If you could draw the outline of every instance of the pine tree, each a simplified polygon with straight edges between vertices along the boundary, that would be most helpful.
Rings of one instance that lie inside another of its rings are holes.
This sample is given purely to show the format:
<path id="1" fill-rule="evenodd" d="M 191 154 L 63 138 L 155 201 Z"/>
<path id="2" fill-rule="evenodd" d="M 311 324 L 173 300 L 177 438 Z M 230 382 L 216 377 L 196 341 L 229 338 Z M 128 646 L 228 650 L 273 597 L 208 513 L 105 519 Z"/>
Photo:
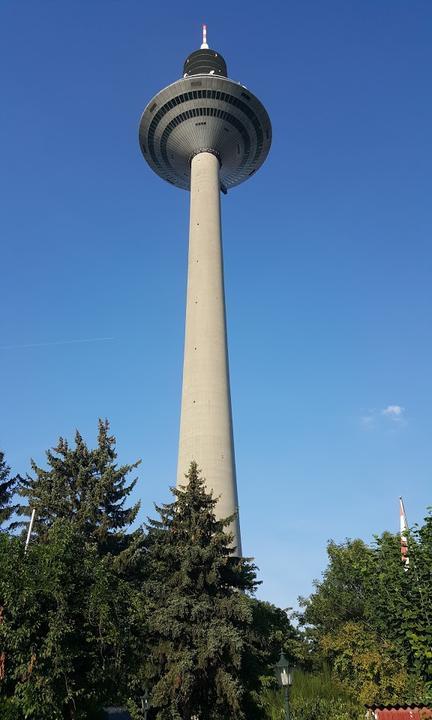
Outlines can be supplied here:
<path id="1" fill-rule="evenodd" d="M 36 514 L 35 533 L 42 538 L 57 519 L 67 519 L 74 523 L 86 539 L 95 542 L 102 553 L 118 554 L 129 545 L 131 538 L 125 531 L 136 518 L 140 505 L 139 501 L 131 507 L 125 507 L 125 502 L 135 486 L 136 479 L 127 484 L 127 476 L 140 462 L 120 466 L 116 465 L 115 437 L 109 434 L 109 421 L 99 420 L 99 430 L 96 449 L 89 449 L 78 431 L 75 436 L 75 447 L 70 447 L 66 439 L 60 437 L 57 446 L 46 453 L 48 469 L 39 468 L 33 460 L 32 465 L 34 476 L 21 480 L 19 493 L 28 503 L 19 510 L 21 515 L 29 515 L 34 507 Z"/>
<path id="2" fill-rule="evenodd" d="M 4 453 L 0 450 L 0 531 L 3 525 L 8 522 L 16 507 L 11 503 L 17 482 L 17 477 L 10 477 L 10 468 L 6 464 L 4 457 Z"/>
<path id="3" fill-rule="evenodd" d="M 143 590 L 147 606 L 148 639 L 147 684 L 151 691 L 151 703 L 158 720 L 189 720 L 196 715 L 200 720 L 235 719 L 244 718 L 245 692 L 242 671 L 244 655 L 250 639 L 253 616 L 250 599 L 246 593 L 252 592 L 257 584 L 254 565 L 249 560 L 233 557 L 232 538 L 226 531 L 232 518 L 217 520 L 215 516 L 216 499 L 205 488 L 196 464 L 192 462 L 185 487 L 173 490 L 175 501 L 156 508 L 161 519 L 148 521 L 146 544 L 146 579 Z"/>

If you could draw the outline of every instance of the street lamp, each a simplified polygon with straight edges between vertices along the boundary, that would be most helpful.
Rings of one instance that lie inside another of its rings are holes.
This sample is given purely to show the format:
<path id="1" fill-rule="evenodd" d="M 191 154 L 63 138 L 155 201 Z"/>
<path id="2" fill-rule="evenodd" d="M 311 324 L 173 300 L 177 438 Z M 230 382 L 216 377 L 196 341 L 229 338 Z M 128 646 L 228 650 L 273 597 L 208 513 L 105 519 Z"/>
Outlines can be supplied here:
<path id="1" fill-rule="evenodd" d="M 148 710 L 150 705 L 147 688 L 146 690 L 145 688 L 144 694 L 141 699 L 141 704 L 142 714 L 143 720 L 147 720 L 147 718 Z"/>
<path id="2" fill-rule="evenodd" d="M 286 658 L 283 652 L 281 650 L 280 658 L 275 667 L 276 675 L 279 685 L 284 691 L 284 696 L 285 716 L 286 720 L 289 720 L 289 691 L 292 684 L 292 671 Z"/>

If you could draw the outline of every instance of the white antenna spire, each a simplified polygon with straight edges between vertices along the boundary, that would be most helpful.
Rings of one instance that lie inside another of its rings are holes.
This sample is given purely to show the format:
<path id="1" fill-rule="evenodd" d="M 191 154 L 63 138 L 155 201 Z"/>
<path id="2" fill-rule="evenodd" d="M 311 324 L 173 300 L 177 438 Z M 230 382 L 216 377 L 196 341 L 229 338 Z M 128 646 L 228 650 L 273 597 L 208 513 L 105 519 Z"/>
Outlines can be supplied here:
<path id="1" fill-rule="evenodd" d="M 209 47 L 207 43 L 207 25 L 205 24 L 203 24 L 202 29 L 202 33 L 203 41 L 200 47 L 200 49 L 209 49 Z"/>

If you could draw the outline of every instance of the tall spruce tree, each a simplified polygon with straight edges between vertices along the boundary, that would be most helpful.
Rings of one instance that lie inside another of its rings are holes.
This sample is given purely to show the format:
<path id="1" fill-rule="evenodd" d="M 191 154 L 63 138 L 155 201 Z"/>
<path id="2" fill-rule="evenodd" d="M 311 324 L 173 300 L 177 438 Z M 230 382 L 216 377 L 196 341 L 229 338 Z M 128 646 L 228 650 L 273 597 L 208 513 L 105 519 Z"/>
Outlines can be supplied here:
<path id="1" fill-rule="evenodd" d="M 75 447 L 70 447 L 67 441 L 61 436 L 56 447 L 46 452 L 48 469 L 40 468 L 33 460 L 31 464 L 34 476 L 21 479 L 19 493 L 26 501 L 26 505 L 20 507 L 19 514 L 30 516 L 32 509 L 36 511 L 35 533 L 42 538 L 57 519 L 67 519 L 74 523 L 86 539 L 95 542 L 102 553 L 117 554 L 127 548 L 132 536 L 126 532 L 135 519 L 140 506 L 139 502 L 130 507 L 125 507 L 126 501 L 136 484 L 136 479 L 127 484 L 127 476 L 140 462 L 118 466 L 116 462 L 115 437 L 109 434 L 109 422 L 100 420 L 96 449 L 89 449 L 78 431 L 75 436 Z"/>
<path id="2" fill-rule="evenodd" d="M 245 717 L 246 691 L 242 677 L 242 669 L 252 630 L 253 613 L 248 595 L 257 585 L 255 567 L 249 560 L 233 557 L 232 540 L 226 531 L 231 519 L 217 520 L 215 516 L 216 499 L 205 488 L 196 464 L 192 463 L 187 476 L 187 485 L 181 489 L 173 489 L 176 501 L 156 508 L 161 519 L 148 521 L 146 544 L 146 580 L 143 587 L 146 603 L 148 631 L 147 685 L 151 690 L 151 701 L 155 717 L 159 720 L 189 720 L 196 716 L 201 720 L 238 719 Z"/>
<path id="3" fill-rule="evenodd" d="M 5 524 L 9 521 L 11 516 L 16 508 L 12 503 L 12 499 L 14 495 L 18 477 L 10 477 L 10 468 L 6 463 L 3 452 L 0 450 L 0 531 L 6 529 Z"/>

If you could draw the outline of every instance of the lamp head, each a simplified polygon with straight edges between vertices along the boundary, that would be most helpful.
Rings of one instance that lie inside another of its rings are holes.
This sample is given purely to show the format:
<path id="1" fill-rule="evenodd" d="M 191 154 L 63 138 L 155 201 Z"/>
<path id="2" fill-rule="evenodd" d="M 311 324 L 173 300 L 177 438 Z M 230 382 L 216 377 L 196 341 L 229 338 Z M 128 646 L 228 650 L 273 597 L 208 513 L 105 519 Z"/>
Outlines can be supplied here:
<path id="1" fill-rule="evenodd" d="M 281 687 L 290 687 L 292 684 L 292 672 L 288 661 L 284 653 L 281 650 L 280 658 L 278 662 L 275 666 L 275 671 L 278 682 Z"/>

